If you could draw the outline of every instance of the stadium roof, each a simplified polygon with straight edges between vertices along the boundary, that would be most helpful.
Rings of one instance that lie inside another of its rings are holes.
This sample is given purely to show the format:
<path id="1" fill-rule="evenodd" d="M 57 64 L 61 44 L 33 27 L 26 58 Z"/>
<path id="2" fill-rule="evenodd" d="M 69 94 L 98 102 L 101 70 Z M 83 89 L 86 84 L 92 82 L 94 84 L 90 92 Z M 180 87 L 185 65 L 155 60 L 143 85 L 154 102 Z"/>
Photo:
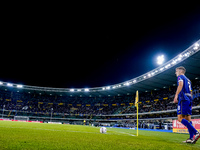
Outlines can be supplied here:
<path id="1" fill-rule="evenodd" d="M 139 92 L 149 92 L 152 90 L 157 90 L 165 88 L 167 88 L 170 86 L 176 86 L 176 82 L 177 80 L 175 74 L 175 68 L 179 66 L 184 66 L 186 69 L 186 75 L 190 80 L 200 79 L 200 40 L 199 40 L 194 44 L 192 45 L 184 51 L 177 56 L 172 59 L 159 67 L 144 74 L 140 76 L 124 82 L 108 86 L 103 87 L 85 88 L 72 89 L 68 88 L 59 88 L 43 87 L 24 85 L 13 84 L 5 82 L 0 81 L 0 87 L 3 88 L 7 89 L 8 88 L 12 88 L 17 89 L 17 91 L 25 90 L 28 92 L 33 92 L 54 94 L 74 96 L 91 96 L 89 97 L 98 96 L 103 96 L 126 95 L 130 95 L 136 92 L 136 90 L 139 90 Z"/>

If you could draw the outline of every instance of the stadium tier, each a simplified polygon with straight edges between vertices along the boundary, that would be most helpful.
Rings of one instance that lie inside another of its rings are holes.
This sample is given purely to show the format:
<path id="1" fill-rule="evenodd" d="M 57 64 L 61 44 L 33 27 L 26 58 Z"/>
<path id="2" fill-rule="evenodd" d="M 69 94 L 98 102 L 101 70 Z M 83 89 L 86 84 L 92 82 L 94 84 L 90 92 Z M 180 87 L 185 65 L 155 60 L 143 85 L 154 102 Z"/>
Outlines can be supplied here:
<path id="1" fill-rule="evenodd" d="M 13 84 L 1 81 L 0 82 L 0 114 L 2 118 L 12 119 L 16 118 L 24 118 L 27 120 L 36 120 L 43 121 L 47 120 L 52 121 L 58 121 L 68 123 L 74 122 L 79 123 L 84 121 L 82 120 L 87 120 L 91 122 L 114 122 L 116 123 L 120 120 L 127 121 L 136 119 L 135 94 L 136 90 L 139 90 L 139 120 L 146 120 L 154 118 L 159 119 L 164 119 L 176 117 L 176 112 L 177 104 L 172 103 L 177 86 L 176 84 L 175 67 L 183 65 L 187 68 L 186 76 L 191 79 L 193 87 L 193 115 L 199 117 L 200 107 L 200 99 L 199 101 L 200 93 L 200 54 L 199 52 L 200 48 L 199 44 L 200 40 L 199 41 L 168 62 L 153 70 L 131 80 L 113 85 L 103 87 L 70 89 L 68 88 L 58 88 L 42 87 L 23 85 Z"/>
<path id="2" fill-rule="evenodd" d="M 120 114 L 124 114 L 135 113 L 135 105 L 134 103 L 135 99 L 135 95 L 124 95 L 95 97 L 85 96 L 66 96 L 47 94 L 45 93 L 41 94 L 35 92 L 31 93 L 23 91 L 17 91 L 13 89 L 5 89 L 0 88 L 0 100 L 1 104 L 0 107 L 10 111 L 22 111 L 30 112 L 39 113 L 43 114 L 50 113 L 52 108 L 54 113 L 74 114 L 91 115 L 105 115 Z M 139 109 L 139 113 L 160 111 L 176 109 L 176 104 L 172 103 L 176 87 L 177 86 L 173 86 L 167 89 L 163 89 L 158 91 L 144 92 L 140 94 Z M 199 97 L 199 93 L 200 81 L 195 79 L 195 85 L 192 87 L 194 88 L 193 93 L 194 99 L 193 106 L 197 106 L 200 104 Z"/>

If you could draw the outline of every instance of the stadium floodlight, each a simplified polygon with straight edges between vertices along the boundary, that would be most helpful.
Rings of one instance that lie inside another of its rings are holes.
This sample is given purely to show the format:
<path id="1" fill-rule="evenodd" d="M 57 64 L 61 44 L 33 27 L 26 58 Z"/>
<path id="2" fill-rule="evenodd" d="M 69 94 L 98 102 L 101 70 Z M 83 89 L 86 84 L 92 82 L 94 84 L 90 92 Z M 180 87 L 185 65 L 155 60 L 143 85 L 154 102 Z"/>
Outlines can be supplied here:
<path id="1" fill-rule="evenodd" d="M 188 52 L 184 54 L 185 57 L 189 57 L 189 52 Z"/>
<path id="2" fill-rule="evenodd" d="M 183 56 L 180 54 L 178 58 L 178 59 L 180 62 Z"/>
<path id="3" fill-rule="evenodd" d="M 0 85 L 3 85 L 3 82 L 0 81 Z"/>
<path id="4" fill-rule="evenodd" d="M 196 50 L 198 49 L 199 45 L 198 43 L 195 43 L 193 49 Z"/>
<path id="5" fill-rule="evenodd" d="M 117 87 L 115 86 L 111 87 L 114 89 Z"/>
<path id="6" fill-rule="evenodd" d="M 171 64 L 169 64 L 164 67 L 167 68 L 171 66 Z"/>
<path id="7" fill-rule="evenodd" d="M 103 87 L 102 90 L 105 90 L 105 87 Z"/>
<path id="8" fill-rule="evenodd" d="M 80 89 L 76 90 L 79 92 L 82 90 Z"/>
<path id="9" fill-rule="evenodd" d="M 70 92 L 74 92 L 74 89 L 70 89 Z"/>
<path id="10" fill-rule="evenodd" d="M 159 70 L 161 71 L 165 68 L 163 67 Z"/>
<path id="11" fill-rule="evenodd" d="M 170 64 L 176 64 L 176 60 L 172 60 L 174 61 Z"/>
<path id="12" fill-rule="evenodd" d="M 163 65 L 164 59 L 164 55 L 160 55 L 162 56 L 158 56 L 157 59 L 157 64 L 161 65 L 162 63 Z"/>
<path id="13" fill-rule="evenodd" d="M 110 86 L 109 86 L 107 87 L 106 88 L 106 89 L 110 89 Z"/>
<path id="14" fill-rule="evenodd" d="M 23 85 L 17 85 L 17 88 L 23 88 Z"/>
<path id="15" fill-rule="evenodd" d="M 195 43 L 194 46 L 199 47 L 199 44 L 197 43 Z"/>
<path id="16" fill-rule="evenodd" d="M 14 84 L 8 83 L 7 82 L 7 86 L 12 87 L 13 85 Z"/>
<path id="17" fill-rule="evenodd" d="M 124 83 L 124 85 L 129 86 L 130 84 L 131 83 L 128 82 Z"/>
<path id="18" fill-rule="evenodd" d="M 87 88 L 84 89 L 85 92 L 89 92 L 89 89 Z"/>

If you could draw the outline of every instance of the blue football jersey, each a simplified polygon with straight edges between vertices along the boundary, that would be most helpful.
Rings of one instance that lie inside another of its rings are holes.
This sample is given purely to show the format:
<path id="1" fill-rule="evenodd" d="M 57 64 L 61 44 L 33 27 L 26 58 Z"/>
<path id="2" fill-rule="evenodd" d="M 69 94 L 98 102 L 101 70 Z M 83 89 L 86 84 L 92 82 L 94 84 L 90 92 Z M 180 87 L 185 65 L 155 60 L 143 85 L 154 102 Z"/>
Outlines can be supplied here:
<path id="1" fill-rule="evenodd" d="M 179 82 L 183 82 L 183 87 L 181 91 L 178 96 L 179 98 L 179 102 L 183 100 L 193 101 L 192 100 L 191 94 L 192 88 L 191 81 L 184 75 L 180 75 L 179 77 L 178 75 L 177 81 L 177 85 L 179 85 Z"/>

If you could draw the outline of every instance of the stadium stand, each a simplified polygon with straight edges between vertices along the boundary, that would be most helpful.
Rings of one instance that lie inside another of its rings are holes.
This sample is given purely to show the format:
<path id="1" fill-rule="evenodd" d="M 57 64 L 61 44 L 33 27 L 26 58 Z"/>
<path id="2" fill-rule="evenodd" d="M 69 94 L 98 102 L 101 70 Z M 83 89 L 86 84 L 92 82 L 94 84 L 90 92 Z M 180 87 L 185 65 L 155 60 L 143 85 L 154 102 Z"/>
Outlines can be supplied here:
<path id="1" fill-rule="evenodd" d="M 53 112 L 56 113 L 78 114 L 89 115 L 100 115 L 121 114 L 136 113 L 136 109 L 134 105 L 135 100 L 134 95 L 111 96 L 99 97 L 91 97 L 69 96 L 51 95 L 44 93 L 43 94 L 37 93 L 29 93 L 21 91 L 16 91 L 12 89 L 0 89 L 0 99 L 1 103 L 0 107 L 10 111 L 16 110 L 17 111 L 22 111 L 38 113 L 43 114 L 51 112 L 51 108 L 53 108 Z M 158 90 L 160 91 L 145 92 L 140 94 L 139 113 L 159 111 L 176 109 L 177 105 L 172 103 L 176 88 L 175 86 L 168 89 Z M 198 106 L 200 103 L 199 101 L 200 81 L 196 79 L 195 83 L 193 92 L 194 98 L 195 96 L 193 106 Z"/>
<path id="2" fill-rule="evenodd" d="M 12 119 L 17 116 L 23 118 L 23 116 L 27 116 L 29 120 L 50 121 L 56 121 L 64 123 L 69 123 L 82 124 L 84 119 L 85 120 L 90 123 L 105 123 L 116 124 L 124 126 L 134 126 L 136 118 L 135 97 L 135 91 L 139 89 L 139 114 L 140 126 L 145 127 L 145 122 L 141 122 L 148 120 L 148 128 L 153 120 L 162 120 L 175 119 L 177 115 L 176 112 L 177 104 L 173 103 L 174 94 L 176 90 L 176 78 L 174 74 L 174 71 L 177 66 L 183 65 L 187 67 L 187 71 L 186 75 L 191 79 L 193 87 L 193 117 L 199 117 L 200 111 L 200 64 L 199 62 L 200 58 L 199 47 L 200 39 L 198 42 L 191 46 L 176 57 L 159 67 L 145 74 L 125 82 L 109 86 L 84 89 L 53 88 L 22 85 L 8 83 L 0 81 L 0 117 L 8 119 Z"/>

